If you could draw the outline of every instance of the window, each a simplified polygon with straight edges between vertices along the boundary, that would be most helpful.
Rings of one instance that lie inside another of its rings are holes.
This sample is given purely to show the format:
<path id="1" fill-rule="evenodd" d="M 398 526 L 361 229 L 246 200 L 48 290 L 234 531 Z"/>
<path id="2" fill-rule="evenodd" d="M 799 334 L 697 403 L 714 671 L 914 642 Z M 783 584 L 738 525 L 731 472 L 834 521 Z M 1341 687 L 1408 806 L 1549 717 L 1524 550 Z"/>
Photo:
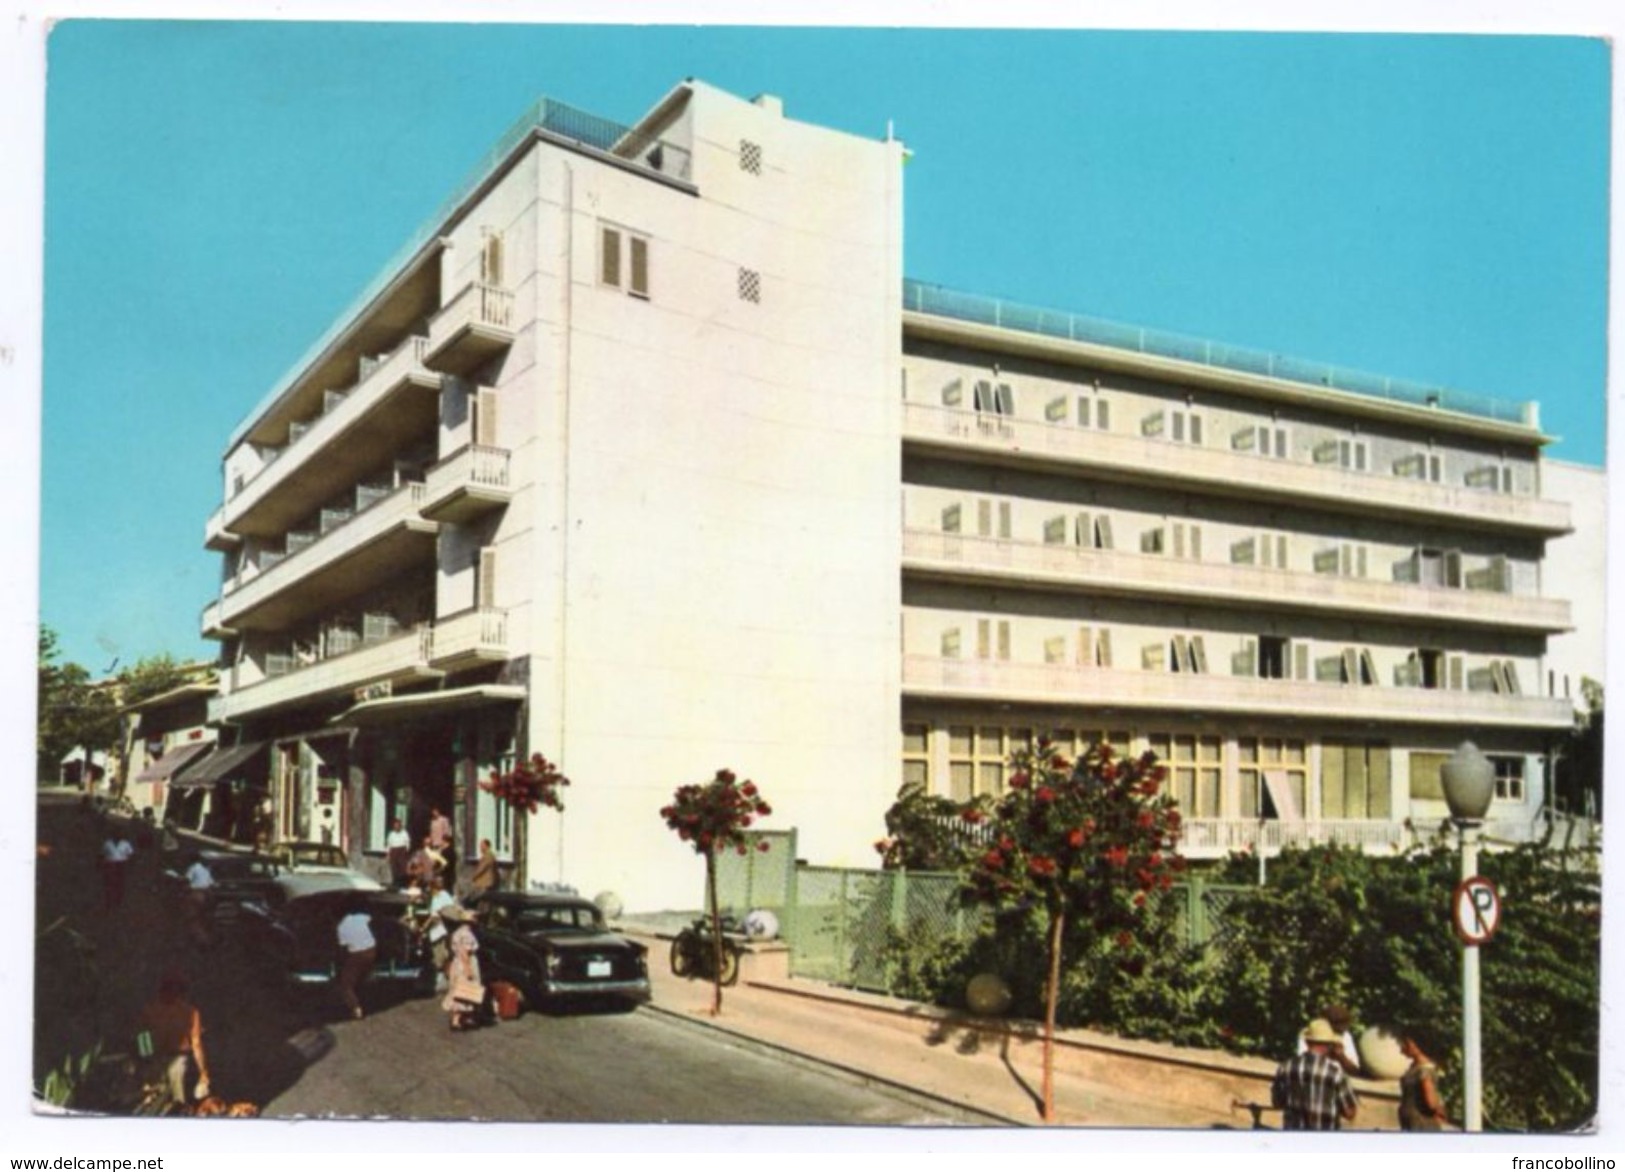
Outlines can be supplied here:
<path id="1" fill-rule="evenodd" d="M 1183 409 L 1163 409 L 1146 416 L 1142 421 L 1142 435 L 1153 438 L 1159 438 L 1176 443 L 1202 446 L 1203 423 L 1202 416 L 1194 411 Z"/>
<path id="2" fill-rule="evenodd" d="M 1064 636 L 1054 636 L 1046 639 L 1044 643 L 1044 659 L 1046 664 L 1052 665 L 1066 663 L 1066 647 L 1067 641 Z"/>
<path id="3" fill-rule="evenodd" d="M 497 857 L 506 861 L 512 860 L 514 847 L 514 814 L 511 806 L 482 789 L 475 787 L 475 841 L 488 838 Z M 495 755 L 488 769 L 507 774 L 515 765 L 515 755 L 510 751 Z M 482 773 L 488 771 L 482 766 Z"/>
<path id="4" fill-rule="evenodd" d="M 1008 759 L 1017 749 L 1032 745 L 1033 735 L 1031 728 L 1007 728 L 995 726 L 956 726 L 949 729 L 950 796 L 961 802 L 979 794 L 996 795 L 1003 792 Z"/>
<path id="5" fill-rule="evenodd" d="M 984 537 L 993 536 L 993 501 L 989 499 L 978 500 L 978 535 Z M 1011 506 L 1009 501 L 998 501 L 998 538 L 1008 540 L 1011 536 Z"/>
<path id="6" fill-rule="evenodd" d="M 1447 656 L 1443 651 L 1423 648 L 1409 654 L 1405 662 L 1396 666 L 1396 681 L 1399 685 L 1435 689 L 1448 689 L 1460 690 L 1463 685 L 1463 661 L 1461 656 Z"/>
<path id="7" fill-rule="evenodd" d="M 482 227 L 482 244 L 480 256 L 480 283 L 501 287 L 503 284 L 503 236 L 501 232 Z"/>
<path id="8" fill-rule="evenodd" d="M 1445 752 L 1432 752 L 1412 751 L 1409 756 L 1409 792 L 1412 800 L 1429 800 L 1444 801 L 1442 778 L 1442 767 L 1452 754 Z"/>
<path id="9" fill-rule="evenodd" d="M 1166 766 L 1177 806 L 1184 817 L 1207 818 L 1219 817 L 1221 810 L 1223 739 L 1215 734 L 1153 732 L 1147 735 L 1148 746 Z"/>
<path id="10" fill-rule="evenodd" d="M 1064 395 L 1052 399 L 1045 405 L 1045 418 L 1047 422 L 1054 423 L 1064 420 L 1067 413 L 1067 401 Z"/>
<path id="11" fill-rule="evenodd" d="M 980 619 L 977 625 L 977 658 L 986 660 L 993 657 L 993 647 L 992 638 L 994 631 L 992 620 Z M 1010 623 L 1006 620 L 998 620 L 996 629 L 997 639 L 997 660 L 1008 661 L 1010 657 L 1011 640 Z"/>
<path id="12" fill-rule="evenodd" d="M 958 534 L 962 531 L 962 510 L 961 505 L 956 503 L 943 509 L 941 515 L 941 532 Z"/>
<path id="13" fill-rule="evenodd" d="M 1282 816 L 1269 792 L 1266 776 L 1271 774 L 1278 785 L 1284 785 L 1287 797 L 1294 802 L 1298 816 L 1303 815 L 1307 773 L 1307 750 L 1305 741 L 1281 738 L 1239 737 L 1238 743 L 1241 816 L 1245 818 L 1278 818 Z"/>
<path id="14" fill-rule="evenodd" d="M 1520 756 L 1490 756 L 1495 772 L 1495 800 L 1521 803 L 1525 802 L 1525 759 Z"/>
<path id="15" fill-rule="evenodd" d="M 1111 519 L 1109 515 L 1099 514 L 1092 515 L 1086 511 L 1080 511 L 1076 516 L 1074 526 L 1074 539 L 1076 544 L 1085 548 L 1112 549 L 1112 536 Z"/>
<path id="16" fill-rule="evenodd" d="M 1464 475 L 1464 483 L 1470 488 L 1492 492 L 1509 493 L 1513 492 L 1513 471 L 1510 466 L 1503 464 L 1488 464 L 1470 469 Z"/>
<path id="17" fill-rule="evenodd" d="M 1241 670 L 1233 670 L 1233 674 L 1253 676 L 1265 679 L 1283 679 L 1294 678 L 1298 673 L 1294 669 L 1294 647 L 1287 638 L 1273 635 L 1260 635 L 1256 644 L 1249 640 L 1235 659 Z M 1296 651 L 1306 657 L 1307 646 L 1299 644 Z"/>
<path id="18" fill-rule="evenodd" d="M 1367 577 L 1367 546 L 1344 543 L 1320 549 L 1314 554 L 1313 569 L 1315 573 L 1357 578 Z"/>
<path id="19" fill-rule="evenodd" d="M 1014 415 L 1013 400 L 1013 389 L 1010 384 L 1001 382 L 996 384 L 988 380 L 978 380 L 974 386 L 974 409 L 978 412 L 1009 416 Z"/>
<path id="20" fill-rule="evenodd" d="M 919 784 L 929 790 L 930 783 L 929 758 L 929 726 L 922 724 L 904 723 L 902 730 L 902 783 L 907 784 Z"/>
<path id="21" fill-rule="evenodd" d="M 630 295 L 643 299 L 649 298 L 648 238 L 613 227 L 602 226 L 600 238 L 600 283 L 605 286 L 624 289 Z"/>
<path id="22" fill-rule="evenodd" d="M 1332 464 L 1351 471 L 1366 472 L 1370 467 L 1369 447 L 1366 440 L 1358 438 L 1328 439 L 1316 445 L 1311 453 L 1315 464 Z"/>
<path id="23" fill-rule="evenodd" d="M 943 385 L 942 392 L 942 401 L 944 406 L 951 407 L 958 407 L 962 404 L 963 394 L 963 379 L 956 378 Z"/>
<path id="24" fill-rule="evenodd" d="M 1394 475 L 1399 477 L 1421 479 L 1437 483 L 1442 480 L 1442 458 L 1439 453 L 1427 451 L 1413 453 L 1396 460 L 1393 465 Z"/>
<path id="25" fill-rule="evenodd" d="M 1515 663 L 1510 660 L 1492 660 L 1485 666 L 1467 672 L 1467 686 L 1469 691 L 1514 695 L 1522 694 Z"/>
<path id="26" fill-rule="evenodd" d="M 1079 395 L 1076 400 L 1077 422 L 1080 427 L 1106 431 L 1110 431 L 1110 401 L 1104 398 Z"/>
<path id="27" fill-rule="evenodd" d="M 1248 425 L 1233 433 L 1231 442 L 1233 450 L 1254 453 L 1260 456 L 1283 459 L 1288 458 L 1289 450 L 1287 430 L 1283 427 L 1272 425 Z"/>
<path id="28" fill-rule="evenodd" d="M 494 608 L 496 603 L 497 553 L 495 549 L 487 547 L 479 549 L 476 573 L 476 605 L 482 608 Z"/>
<path id="29" fill-rule="evenodd" d="M 962 650 L 960 629 L 956 627 L 942 631 L 940 643 L 940 652 L 943 659 L 957 659 L 961 657 Z"/>
<path id="30" fill-rule="evenodd" d="M 474 445 L 493 447 L 498 445 L 497 432 L 498 408 L 496 391 L 489 389 L 481 389 L 469 397 L 472 415 L 471 437 Z"/>
<path id="31" fill-rule="evenodd" d="M 1326 741 L 1321 748 L 1321 817 L 1332 819 L 1387 820 L 1391 811 L 1391 748 L 1385 743 L 1372 743 Z"/>

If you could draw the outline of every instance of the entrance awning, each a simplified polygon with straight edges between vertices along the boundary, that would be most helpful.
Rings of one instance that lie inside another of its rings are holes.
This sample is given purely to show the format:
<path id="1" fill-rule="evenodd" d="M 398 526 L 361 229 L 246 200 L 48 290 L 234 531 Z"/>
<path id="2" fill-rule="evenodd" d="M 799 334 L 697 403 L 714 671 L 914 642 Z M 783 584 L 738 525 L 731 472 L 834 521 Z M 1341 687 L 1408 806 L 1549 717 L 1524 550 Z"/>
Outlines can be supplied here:
<path id="1" fill-rule="evenodd" d="M 255 741 L 224 750 L 219 749 L 188 770 L 178 779 L 172 782 L 172 787 L 180 789 L 197 788 L 214 785 L 245 764 L 257 753 L 265 749 L 265 742 Z"/>
<path id="2" fill-rule="evenodd" d="M 524 699 L 526 691 L 521 685 L 479 685 L 370 700 L 357 704 L 331 720 L 329 724 L 359 727 L 396 722 L 424 716 L 435 716 L 502 703 L 517 703 Z"/>
<path id="3" fill-rule="evenodd" d="M 202 753 L 215 747 L 213 742 L 200 742 L 185 745 L 172 749 L 156 760 L 149 762 L 133 780 L 137 783 L 153 783 L 166 781 L 188 764 L 196 761 Z"/>

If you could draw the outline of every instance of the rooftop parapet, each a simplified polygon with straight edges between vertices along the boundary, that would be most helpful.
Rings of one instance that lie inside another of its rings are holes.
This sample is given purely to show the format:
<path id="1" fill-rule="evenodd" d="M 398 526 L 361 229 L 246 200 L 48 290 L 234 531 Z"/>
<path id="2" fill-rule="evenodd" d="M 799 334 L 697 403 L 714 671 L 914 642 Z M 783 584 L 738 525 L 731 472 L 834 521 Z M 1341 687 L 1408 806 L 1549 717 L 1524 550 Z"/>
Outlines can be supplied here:
<path id="1" fill-rule="evenodd" d="M 906 278 L 903 291 L 903 310 L 1060 339 L 1088 343 L 1211 367 L 1345 392 L 1417 407 L 1437 409 L 1530 428 L 1538 428 L 1538 403 L 1490 397 L 1357 371 L 1174 333 L 1134 326 L 1059 310 L 1038 308 L 991 296 L 962 292 Z"/>

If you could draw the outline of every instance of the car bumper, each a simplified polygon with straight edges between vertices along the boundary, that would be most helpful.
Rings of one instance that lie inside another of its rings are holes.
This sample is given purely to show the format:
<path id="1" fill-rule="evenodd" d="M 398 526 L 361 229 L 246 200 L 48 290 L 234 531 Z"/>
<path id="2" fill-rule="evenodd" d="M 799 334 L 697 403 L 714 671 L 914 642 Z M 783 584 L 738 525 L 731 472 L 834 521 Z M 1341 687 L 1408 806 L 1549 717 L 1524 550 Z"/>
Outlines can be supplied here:
<path id="1" fill-rule="evenodd" d="M 651 988 L 647 978 L 621 980 L 586 980 L 580 981 L 544 980 L 541 984 L 541 991 L 547 999 L 589 998 L 601 996 L 622 998 L 639 1002 L 645 1002 L 651 999 Z"/>
<path id="2" fill-rule="evenodd" d="M 365 978 L 365 983 L 382 982 L 415 982 L 428 979 L 430 970 L 424 965 L 376 965 Z M 320 986 L 336 983 L 336 973 L 331 970 L 316 971 L 308 970 L 296 970 L 290 974 L 291 982 L 301 986 Z"/>

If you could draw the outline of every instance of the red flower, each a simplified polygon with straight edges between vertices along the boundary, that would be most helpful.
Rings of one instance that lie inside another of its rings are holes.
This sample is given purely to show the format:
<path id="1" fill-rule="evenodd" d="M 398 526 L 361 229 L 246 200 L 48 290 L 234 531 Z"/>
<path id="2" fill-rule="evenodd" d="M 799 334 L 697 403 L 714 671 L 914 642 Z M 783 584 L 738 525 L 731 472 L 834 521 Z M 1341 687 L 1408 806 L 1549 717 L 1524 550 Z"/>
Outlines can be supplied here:
<path id="1" fill-rule="evenodd" d="M 1041 786 L 1034 792 L 1034 797 L 1037 802 L 1044 803 L 1048 803 L 1053 801 L 1055 796 L 1053 789 L 1047 786 Z"/>
<path id="2" fill-rule="evenodd" d="M 1008 781 L 1008 788 L 1015 790 L 1023 790 L 1029 785 L 1029 775 L 1023 771 L 1017 771 L 1011 775 Z"/>
<path id="3" fill-rule="evenodd" d="M 1119 948 L 1126 949 L 1132 946 L 1133 942 L 1133 938 L 1129 932 L 1125 931 L 1121 931 L 1116 935 L 1115 942 Z"/>
<path id="4" fill-rule="evenodd" d="M 961 811 L 961 819 L 967 823 L 972 824 L 979 823 L 982 819 L 982 814 L 976 807 L 967 807 Z"/>
<path id="5" fill-rule="evenodd" d="M 740 789 L 741 793 L 748 797 L 754 797 L 758 791 L 756 785 L 751 781 L 747 781 Z"/>
<path id="6" fill-rule="evenodd" d="M 1052 767 L 1057 770 L 1064 770 L 1068 768 L 1068 763 L 1062 755 L 1056 754 L 1051 760 Z"/>
<path id="7" fill-rule="evenodd" d="M 770 850 L 771 843 L 766 840 L 759 840 L 756 847 L 759 852 L 766 852 Z"/>
<path id="8" fill-rule="evenodd" d="M 1036 856 L 1029 861 L 1029 870 L 1036 876 L 1050 876 L 1056 873 L 1057 868 L 1054 860 L 1046 856 Z"/>
<path id="9" fill-rule="evenodd" d="M 733 784 L 736 778 L 735 774 L 731 770 L 725 769 L 720 769 L 715 776 L 717 780 L 729 785 Z"/>
<path id="10" fill-rule="evenodd" d="M 984 867 L 989 870 L 998 870 L 1002 868 L 1004 864 L 1004 857 L 999 851 L 991 850 L 986 853 L 982 858 L 981 862 Z"/>
<path id="11" fill-rule="evenodd" d="M 1066 839 L 1068 845 L 1075 849 L 1081 848 L 1085 840 L 1085 836 L 1082 828 L 1075 828 L 1068 832 Z"/>
<path id="12" fill-rule="evenodd" d="M 1106 859 L 1109 865 L 1120 868 L 1126 867 L 1128 859 L 1128 853 L 1126 848 L 1120 845 L 1111 847 L 1106 853 Z"/>

